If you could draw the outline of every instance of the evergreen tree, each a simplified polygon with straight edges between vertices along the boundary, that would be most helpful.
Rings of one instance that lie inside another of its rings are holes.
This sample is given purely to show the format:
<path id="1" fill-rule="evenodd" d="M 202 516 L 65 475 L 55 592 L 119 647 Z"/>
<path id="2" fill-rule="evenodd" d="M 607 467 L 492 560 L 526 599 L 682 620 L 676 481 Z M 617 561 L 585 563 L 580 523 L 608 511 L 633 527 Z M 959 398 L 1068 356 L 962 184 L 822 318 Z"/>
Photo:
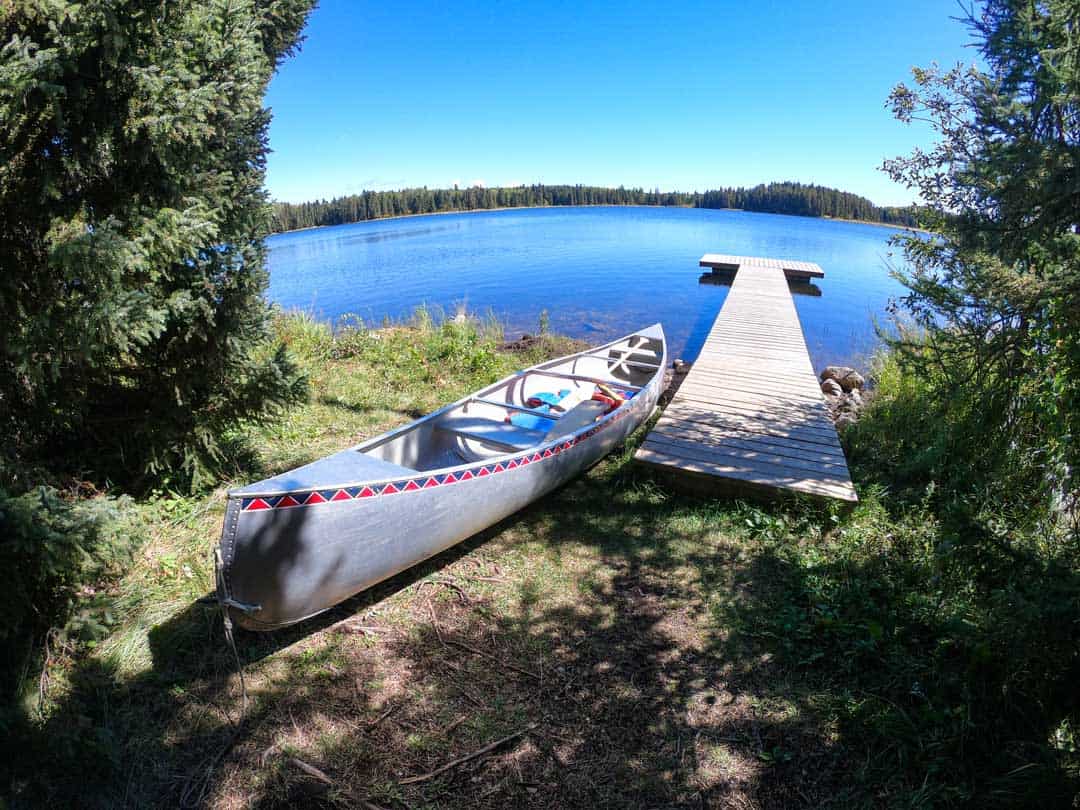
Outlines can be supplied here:
<path id="1" fill-rule="evenodd" d="M 890 101 L 901 121 L 928 120 L 942 137 L 935 148 L 885 163 L 890 176 L 916 189 L 928 204 L 934 238 L 908 238 L 901 240 L 911 271 L 900 276 L 910 289 L 905 306 L 929 335 L 927 347 L 900 342 L 915 372 L 946 380 L 940 401 L 953 438 L 955 469 L 973 469 L 976 481 L 996 480 L 1016 484 L 1001 488 L 1000 498 L 1024 497 L 1030 485 L 1053 483 L 1050 492 L 1075 490 L 1080 373 L 1080 39 L 1076 39 L 1080 17 L 1075 0 L 991 0 L 969 21 L 988 69 L 914 69 L 914 85 L 896 87 Z M 978 453 L 963 455 L 965 447 L 979 447 Z"/>
<path id="2" fill-rule="evenodd" d="M 0 9 L 0 392 L 0 419 L 8 452 L 60 465 L 89 462 L 110 475 L 196 476 L 217 453 L 219 436 L 239 420 L 263 416 L 272 406 L 297 399 L 304 387 L 282 349 L 268 347 L 263 237 L 271 223 L 263 186 L 269 115 L 261 101 L 276 64 L 294 49 L 312 0 L 88 0 L 84 2 L 13 0 Z"/>

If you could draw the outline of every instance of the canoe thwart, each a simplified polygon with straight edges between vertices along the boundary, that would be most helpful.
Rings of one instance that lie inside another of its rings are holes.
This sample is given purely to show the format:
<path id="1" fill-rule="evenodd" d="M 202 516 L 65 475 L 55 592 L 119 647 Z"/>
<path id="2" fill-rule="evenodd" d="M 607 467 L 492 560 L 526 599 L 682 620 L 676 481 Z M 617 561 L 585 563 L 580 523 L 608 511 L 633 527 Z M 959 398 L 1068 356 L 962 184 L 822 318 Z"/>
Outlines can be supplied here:
<path id="1" fill-rule="evenodd" d="M 513 403 L 489 398 L 479 397 L 472 397 L 469 401 L 512 410 L 545 419 L 554 420 L 561 418 L 560 414 L 549 411 L 543 411 L 538 409 L 520 405 Z"/>

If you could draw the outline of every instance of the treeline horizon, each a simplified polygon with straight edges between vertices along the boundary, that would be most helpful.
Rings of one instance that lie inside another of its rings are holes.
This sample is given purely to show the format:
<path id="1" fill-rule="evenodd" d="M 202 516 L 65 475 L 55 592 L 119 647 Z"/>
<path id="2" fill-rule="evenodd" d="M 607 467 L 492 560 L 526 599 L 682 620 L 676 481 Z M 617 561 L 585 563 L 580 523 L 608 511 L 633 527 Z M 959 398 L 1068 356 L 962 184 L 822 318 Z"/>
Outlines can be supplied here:
<path id="1" fill-rule="evenodd" d="M 878 206 L 865 197 L 825 186 L 792 182 L 775 182 L 747 188 L 724 188 L 702 192 L 650 191 L 638 188 L 535 184 L 512 187 L 478 187 L 445 189 L 411 188 L 394 191 L 364 191 L 358 194 L 298 203 L 274 201 L 272 231 L 279 232 L 401 216 L 504 208 L 597 205 L 634 205 L 715 209 L 731 209 L 802 216 L 857 220 L 914 227 L 918 225 L 915 207 Z"/>

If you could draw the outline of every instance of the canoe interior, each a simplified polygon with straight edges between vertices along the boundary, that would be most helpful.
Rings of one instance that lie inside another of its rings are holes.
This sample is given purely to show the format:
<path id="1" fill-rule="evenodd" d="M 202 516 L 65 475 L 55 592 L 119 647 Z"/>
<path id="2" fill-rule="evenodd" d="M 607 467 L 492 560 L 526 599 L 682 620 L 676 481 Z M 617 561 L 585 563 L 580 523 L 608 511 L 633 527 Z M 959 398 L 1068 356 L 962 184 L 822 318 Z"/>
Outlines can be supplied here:
<path id="1" fill-rule="evenodd" d="M 599 382 L 629 398 L 663 372 L 665 353 L 662 331 L 657 326 L 581 353 L 543 363 L 509 377 L 399 429 L 307 465 L 230 492 L 230 497 L 245 497 L 397 478 L 413 473 L 444 470 L 516 452 L 572 432 L 602 415 L 606 407 L 592 399 Z"/>

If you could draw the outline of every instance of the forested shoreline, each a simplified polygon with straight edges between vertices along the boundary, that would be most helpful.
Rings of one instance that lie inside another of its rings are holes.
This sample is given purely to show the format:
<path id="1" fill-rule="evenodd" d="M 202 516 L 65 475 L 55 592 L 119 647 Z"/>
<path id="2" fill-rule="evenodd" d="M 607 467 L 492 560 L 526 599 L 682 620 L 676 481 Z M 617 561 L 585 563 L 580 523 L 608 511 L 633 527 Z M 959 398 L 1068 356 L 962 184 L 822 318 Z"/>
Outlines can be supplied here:
<path id="1" fill-rule="evenodd" d="M 862 196 L 818 185 L 783 182 L 757 185 L 751 188 L 724 188 L 702 192 L 664 192 L 622 187 L 614 188 L 577 185 L 541 185 L 485 188 L 481 187 L 444 189 L 412 188 L 395 191 L 365 191 L 358 194 L 301 203 L 274 202 L 272 231 L 279 232 L 400 216 L 506 208 L 596 205 L 633 205 L 741 210 L 813 217 L 827 217 L 917 227 L 916 210 L 912 207 L 881 207 Z"/>

